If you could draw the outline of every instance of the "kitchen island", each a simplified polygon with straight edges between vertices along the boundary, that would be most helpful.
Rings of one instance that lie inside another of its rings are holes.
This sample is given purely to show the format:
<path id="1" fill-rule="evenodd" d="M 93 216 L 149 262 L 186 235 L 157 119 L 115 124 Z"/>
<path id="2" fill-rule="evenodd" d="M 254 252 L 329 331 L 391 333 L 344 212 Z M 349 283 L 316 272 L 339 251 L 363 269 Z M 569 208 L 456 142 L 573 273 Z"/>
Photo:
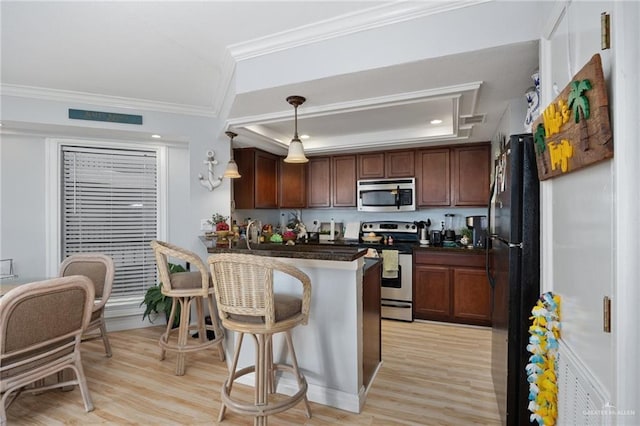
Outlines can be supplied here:
<path id="1" fill-rule="evenodd" d="M 367 393 L 381 364 L 380 349 L 380 260 L 364 259 L 367 249 L 350 246 L 316 245 L 251 244 L 250 250 L 244 241 L 222 243 L 201 238 L 209 253 L 241 253 L 265 256 L 296 266 L 310 277 L 312 285 L 311 307 L 308 325 L 294 328 L 292 334 L 299 365 L 308 383 L 307 396 L 311 401 L 349 411 L 359 413 L 364 405 Z M 276 273 L 274 277 L 275 292 L 300 295 L 300 285 L 292 278 Z M 284 339 L 277 334 L 273 339 L 274 362 L 291 362 L 286 352 Z M 242 367 L 254 364 L 254 347 L 249 338 L 244 340 L 238 366 Z M 290 395 L 297 391 L 297 382 L 289 375 L 277 378 L 277 392 Z M 232 360 L 232 351 L 237 335 L 229 332 L 225 339 L 228 363 Z M 253 375 L 247 375 L 237 380 L 253 386 Z"/>

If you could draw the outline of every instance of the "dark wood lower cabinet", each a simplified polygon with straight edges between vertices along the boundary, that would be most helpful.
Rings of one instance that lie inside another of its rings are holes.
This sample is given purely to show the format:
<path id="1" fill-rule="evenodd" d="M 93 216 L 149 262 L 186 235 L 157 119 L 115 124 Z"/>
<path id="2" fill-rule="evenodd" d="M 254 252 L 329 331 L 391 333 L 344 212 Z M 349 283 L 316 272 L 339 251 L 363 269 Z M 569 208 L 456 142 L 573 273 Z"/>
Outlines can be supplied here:
<path id="1" fill-rule="evenodd" d="M 486 273 L 484 269 L 458 267 L 453 269 L 453 293 L 454 297 L 452 314 L 456 321 L 477 324 L 483 324 L 490 325 L 491 317 L 491 296 L 490 287 L 487 281 Z"/>
<path id="2" fill-rule="evenodd" d="M 486 276 L 484 266 L 485 256 L 482 252 L 467 253 L 463 250 L 457 251 L 438 251 L 427 249 L 414 251 L 414 304 L 414 318 L 419 319 L 451 322 L 478 325 L 491 325 L 491 290 Z"/>
<path id="3" fill-rule="evenodd" d="M 447 267 L 436 266 L 416 265 L 414 273 L 415 288 L 414 305 L 414 317 L 422 319 L 433 319 L 448 320 L 451 316 L 451 290 L 450 269 Z"/>
<path id="4" fill-rule="evenodd" d="M 376 264 L 366 269 L 363 276 L 363 379 L 363 385 L 366 387 L 370 382 L 377 367 L 381 360 L 381 307 L 380 303 L 381 283 L 381 268 L 382 262 L 378 261 Z"/>

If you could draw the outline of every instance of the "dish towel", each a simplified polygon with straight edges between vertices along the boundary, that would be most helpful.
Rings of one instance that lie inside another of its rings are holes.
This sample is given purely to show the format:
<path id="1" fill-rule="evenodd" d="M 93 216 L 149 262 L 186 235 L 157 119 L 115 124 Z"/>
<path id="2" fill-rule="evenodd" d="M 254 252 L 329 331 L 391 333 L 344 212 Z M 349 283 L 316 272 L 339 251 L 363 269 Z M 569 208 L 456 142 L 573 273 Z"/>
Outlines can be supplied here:
<path id="1" fill-rule="evenodd" d="M 398 264 L 399 260 L 399 250 L 382 250 L 383 267 L 382 278 L 397 278 L 399 268 Z"/>

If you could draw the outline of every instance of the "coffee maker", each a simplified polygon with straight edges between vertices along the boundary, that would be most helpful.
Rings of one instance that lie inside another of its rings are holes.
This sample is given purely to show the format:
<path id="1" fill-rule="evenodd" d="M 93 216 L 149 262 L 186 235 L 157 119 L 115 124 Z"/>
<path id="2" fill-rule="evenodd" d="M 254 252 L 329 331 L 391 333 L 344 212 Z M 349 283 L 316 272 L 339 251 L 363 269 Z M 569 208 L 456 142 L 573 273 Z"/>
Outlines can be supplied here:
<path id="1" fill-rule="evenodd" d="M 472 230 L 472 243 L 474 248 L 486 248 L 487 242 L 487 216 L 466 216 L 466 224 L 469 229 Z"/>

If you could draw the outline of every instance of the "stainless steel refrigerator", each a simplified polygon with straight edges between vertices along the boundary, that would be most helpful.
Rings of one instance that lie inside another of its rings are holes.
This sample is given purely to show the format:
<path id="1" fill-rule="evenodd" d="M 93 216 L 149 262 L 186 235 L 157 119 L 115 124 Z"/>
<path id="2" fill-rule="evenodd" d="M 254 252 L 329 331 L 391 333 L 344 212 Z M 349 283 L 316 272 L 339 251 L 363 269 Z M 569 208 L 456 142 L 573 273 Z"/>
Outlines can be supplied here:
<path id="1" fill-rule="evenodd" d="M 488 230 L 491 241 L 487 246 L 487 272 L 492 291 L 492 376 L 503 425 L 529 425 L 528 398 L 528 384 L 525 369 L 530 354 L 526 350 L 528 340 L 529 316 L 540 294 L 539 214 L 539 184 L 533 139 L 531 133 L 509 136 L 496 161 L 496 166 L 492 185 L 488 216 Z"/>

